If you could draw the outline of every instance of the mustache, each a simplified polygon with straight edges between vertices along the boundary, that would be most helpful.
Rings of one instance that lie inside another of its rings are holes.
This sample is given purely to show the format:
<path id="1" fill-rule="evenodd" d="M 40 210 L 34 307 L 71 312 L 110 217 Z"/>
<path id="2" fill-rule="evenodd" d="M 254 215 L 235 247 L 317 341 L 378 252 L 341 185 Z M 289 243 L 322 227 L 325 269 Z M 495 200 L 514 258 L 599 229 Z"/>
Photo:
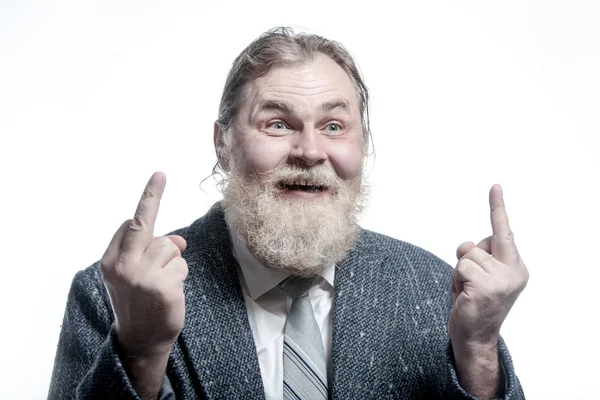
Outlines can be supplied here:
<path id="1" fill-rule="evenodd" d="M 265 183 L 270 186 L 281 187 L 300 183 L 329 189 L 338 190 L 342 187 L 343 181 L 331 168 L 324 166 L 312 167 L 308 169 L 299 167 L 295 165 L 284 165 L 266 173 L 263 177 Z"/>

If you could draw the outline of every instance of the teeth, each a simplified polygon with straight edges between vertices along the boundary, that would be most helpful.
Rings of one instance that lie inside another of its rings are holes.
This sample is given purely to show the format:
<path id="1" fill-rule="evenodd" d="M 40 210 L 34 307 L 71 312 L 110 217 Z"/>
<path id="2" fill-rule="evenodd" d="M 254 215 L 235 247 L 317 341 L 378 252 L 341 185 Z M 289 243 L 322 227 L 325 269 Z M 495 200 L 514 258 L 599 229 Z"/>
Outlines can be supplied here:
<path id="1" fill-rule="evenodd" d="M 299 186 L 315 186 L 319 187 L 322 186 L 317 184 L 317 183 L 311 181 L 298 179 L 291 182 L 290 185 Z"/>

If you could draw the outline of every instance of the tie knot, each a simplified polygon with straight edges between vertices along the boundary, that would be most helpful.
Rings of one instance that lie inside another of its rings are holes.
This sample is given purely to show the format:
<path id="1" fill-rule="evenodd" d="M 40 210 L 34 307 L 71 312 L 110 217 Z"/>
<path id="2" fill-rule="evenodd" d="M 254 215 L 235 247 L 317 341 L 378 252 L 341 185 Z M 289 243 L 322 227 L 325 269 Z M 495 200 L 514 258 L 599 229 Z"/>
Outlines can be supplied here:
<path id="1" fill-rule="evenodd" d="M 310 289 L 313 285 L 316 277 L 289 276 L 289 277 L 285 279 L 279 283 L 279 287 L 289 296 L 294 300 L 307 294 Z"/>

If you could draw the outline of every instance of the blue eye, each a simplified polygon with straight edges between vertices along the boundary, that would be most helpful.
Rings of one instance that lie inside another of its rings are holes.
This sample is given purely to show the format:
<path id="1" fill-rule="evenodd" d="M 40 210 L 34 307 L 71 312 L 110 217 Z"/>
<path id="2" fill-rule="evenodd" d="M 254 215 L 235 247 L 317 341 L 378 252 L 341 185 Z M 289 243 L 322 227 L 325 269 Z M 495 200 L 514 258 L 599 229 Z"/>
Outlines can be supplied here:
<path id="1" fill-rule="evenodd" d="M 334 123 L 327 125 L 327 130 L 330 132 L 337 132 L 342 128 L 337 124 L 332 124 Z"/>
<path id="2" fill-rule="evenodd" d="M 268 125 L 268 126 L 277 130 L 279 130 L 286 129 L 286 125 L 282 122 L 281 121 L 277 121 Z"/>

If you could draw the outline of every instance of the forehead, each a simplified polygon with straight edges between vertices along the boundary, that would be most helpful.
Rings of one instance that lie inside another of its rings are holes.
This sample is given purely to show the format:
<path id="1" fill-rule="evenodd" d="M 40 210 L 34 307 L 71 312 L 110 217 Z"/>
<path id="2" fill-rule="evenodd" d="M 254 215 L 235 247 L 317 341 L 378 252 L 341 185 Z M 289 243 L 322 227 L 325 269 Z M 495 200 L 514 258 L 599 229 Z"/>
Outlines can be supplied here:
<path id="1" fill-rule="evenodd" d="M 330 58 L 324 55 L 318 55 L 312 60 L 299 64 L 287 67 L 275 68 L 263 76 L 249 82 L 245 89 L 241 109 L 250 112 L 265 101 L 282 101 L 295 103 L 301 107 L 315 108 L 326 102 L 343 102 L 349 105 L 352 114 L 359 112 L 358 95 L 354 84 L 346 72 Z"/>

